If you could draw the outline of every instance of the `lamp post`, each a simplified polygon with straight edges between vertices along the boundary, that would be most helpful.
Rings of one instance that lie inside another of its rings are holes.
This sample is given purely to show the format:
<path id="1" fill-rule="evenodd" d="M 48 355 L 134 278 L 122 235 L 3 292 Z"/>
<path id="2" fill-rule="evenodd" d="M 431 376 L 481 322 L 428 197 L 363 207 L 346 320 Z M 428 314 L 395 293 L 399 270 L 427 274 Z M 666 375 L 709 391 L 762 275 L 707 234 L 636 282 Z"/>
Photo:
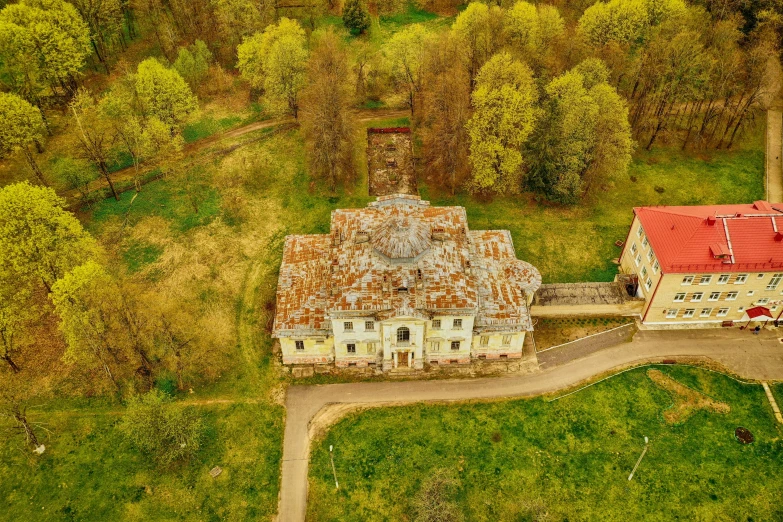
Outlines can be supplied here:
<path id="1" fill-rule="evenodd" d="M 330 453 L 330 457 L 331 465 L 333 470 L 333 474 L 335 482 L 336 487 L 339 491 L 339 484 L 336 475 L 336 471 L 334 462 L 333 457 L 333 447 L 331 444 L 329 449 Z"/>
<path id="2" fill-rule="evenodd" d="M 646 453 L 648 448 L 648 437 L 646 436 L 644 437 L 645 441 L 645 445 L 642 453 L 640 456 L 628 478 L 628 482 L 632 479 L 634 474 Z"/>

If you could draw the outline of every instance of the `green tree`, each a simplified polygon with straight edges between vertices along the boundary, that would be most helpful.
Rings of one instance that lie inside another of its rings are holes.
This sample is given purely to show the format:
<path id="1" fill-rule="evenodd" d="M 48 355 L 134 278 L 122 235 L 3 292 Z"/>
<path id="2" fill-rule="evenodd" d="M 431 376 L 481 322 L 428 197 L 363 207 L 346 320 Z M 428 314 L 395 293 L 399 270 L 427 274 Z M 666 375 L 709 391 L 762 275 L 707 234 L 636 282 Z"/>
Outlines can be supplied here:
<path id="1" fill-rule="evenodd" d="M 184 79 L 177 71 L 166 67 L 154 58 L 148 58 L 139 64 L 135 78 L 135 87 L 142 114 L 147 117 L 154 117 L 168 125 L 172 131 L 182 125 L 186 118 L 198 108 L 197 99 Z"/>
<path id="2" fill-rule="evenodd" d="M 195 409 L 176 405 L 160 390 L 154 389 L 144 395 L 131 398 L 128 403 L 127 411 L 120 424 L 119 428 L 126 438 L 142 452 L 155 458 L 159 464 L 170 464 L 176 461 L 187 460 L 197 453 L 203 440 L 205 426 L 202 417 Z"/>
<path id="3" fill-rule="evenodd" d="M 512 59 L 510 54 L 503 52 L 492 57 L 480 70 L 476 80 L 476 87 L 472 94 L 474 113 L 466 125 L 470 138 L 470 159 L 472 166 L 472 177 L 468 188 L 473 192 L 498 193 L 512 193 L 518 191 L 522 175 L 523 159 L 521 148 L 532 131 L 539 113 L 535 105 L 538 97 L 531 71 L 527 65 Z"/>
<path id="4" fill-rule="evenodd" d="M 108 55 L 115 39 L 121 36 L 123 17 L 121 0 L 72 0 L 72 4 L 76 7 L 83 20 L 88 24 L 90 31 L 90 41 L 98 59 L 109 73 Z"/>
<path id="5" fill-rule="evenodd" d="M 276 19 L 275 0 L 211 0 L 215 10 L 216 20 L 220 33 L 226 43 L 233 50 L 244 38 L 262 30 Z"/>
<path id="6" fill-rule="evenodd" d="M 288 112 L 297 119 L 299 108 L 299 94 L 306 82 L 306 72 L 308 53 L 306 46 L 306 36 L 304 31 L 296 21 L 282 17 L 277 25 L 271 25 L 262 33 L 258 33 L 246 39 L 237 47 L 238 67 L 242 75 L 256 88 L 263 88 L 265 99 L 272 112 L 282 113 Z"/>
<path id="7" fill-rule="evenodd" d="M 98 247 L 95 241 L 82 227 L 78 220 L 63 208 L 65 201 L 49 188 L 32 186 L 25 182 L 5 186 L 0 191 L 0 250 L 3 254 L 3 263 L 10 276 L 21 284 L 43 285 L 48 289 L 69 270 L 97 254 Z"/>
<path id="8" fill-rule="evenodd" d="M 96 102 L 86 89 L 79 89 L 69 105 L 75 123 L 74 128 L 78 142 L 78 149 L 82 158 L 92 162 L 102 174 L 108 185 L 115 200 L 119 200 L 119 196 L 115 188 L 109 172 L 108 164 L 113 154 L 113 137 L 112 128 L 102 115 Z"/>
<path id="9" fill-rule="evenodd" d="M 83 201 L 86 201 L 89 193 L 89 184 L 99 176 L 96 168 L 87 161 L 65 157 L 59 157 L 52 162 L 51 166 L 52 176 L 69 190 L 77 190 L 80 194 Z"/>
<path id="10" fill-rule="evenodd" d="M 212 54 L 205 43 L 200 40 L 196 40 L 195 43 L 188 48 L 180 48 L 178 54 L 177 58 L 173 65 L 173 67 L 185 80 L 193 90 L 200 85 L 209 72 L 209 68 L 213 58 Z"/>
<path id="11" fill-rule="evenodd" d="M 471 2 L 467 8 L 458 15 L 452 27 L 453 32 L 462 42 L 464 54 L 463 58 L 467 66 L 471 82 L 473 82 L 479 70 L 502 45 L 503 23 L 503 11 L 497 6 L 489 7 L 481 2 Z"/>
<path id="12" fill-rule="evenodd" d="M 668 19 L 672 19 L 682 16 L 687 9 L 684 0 L 611 0 L 607 3 L 598 2 L 587 8 L 579 21 L 578 29 L 591 44 L 598 46 L 604 45 L 612 41 L 622 43 L 634 43 L 644 38 L 650 26 L 657 25 Z"/>
<path id="13" fill-rule="evenodd" d="M 307 145 L 307 151 L 312 173 L 328 180 L 330 188 L 334 190 L 339 179 L 353 175 L 353 157 L 352 130 L 348 112 L 352 101 L 347 51 L 337 35 L 332 30 L 319 35 L 314 39 L 316 43 L 310 56 L 308 67 L 308 84 L 302 93 L 302 126 Z"/>
<path id="14" fill-rule="evenodd" d="M 370 18 L 369 13 L 361 0 L 347 0 L 343 8 L 342 17 L 344 25 L 354 34 L 363 34 L 370 26 Z"/>
<path id="15" fill-rule="evenodd" d="M 13 38 L 10 46 L 4 48 L 12 54 L 0 61 L 4 63 L 8 61 L 12 66 L 10 72 L 13 76 L 30 72 L 35 77 L 43 78 L 54 89 L 60 86 L 69 94 L 74 93 L 76 85 L 75 79 L 90 52 L 89 28 L 73 5 L 62 0 L 22 0 L 18 3 L 7 5 L 0 13 L 0 26 L 7 27 L 0 34 L 17 33 Z M 15 83 L 24 85 L 28 81 L 17 79 Z M 30 61 L 26 66 L 21 65 L 20 61 Z M 36 90 L 32 85 L 28 89 Z"/>
<path id="16" fill-rule="evenodd" d="M 422 88 L 423 70 L 424 57 L 428 47 L 433 41 L 432 36 L 422 24 L 411 24 L 393 35 L 384 49 L 386 56 L 390 63 L 392 73 L 396 81 L 406 87 L 407 93 L 407 103 L 411 110 L 412 116 L 417 116 L 416 110 L 417 100 Z"/>
<path id="17" fill-rule="evenodd" d="M 43 185 L 47 185 L 46 181 L 30 150 L 30 144 L 39 143 L 43 139 L 44 129 L 43 119 L 40 110 L 35 107 L 17 95 L 9 93 L 0 93 L 0 119 L 2 123 L 0 127 L 0 158 L 20 150 L 23 152 L 32 171 Z"/>

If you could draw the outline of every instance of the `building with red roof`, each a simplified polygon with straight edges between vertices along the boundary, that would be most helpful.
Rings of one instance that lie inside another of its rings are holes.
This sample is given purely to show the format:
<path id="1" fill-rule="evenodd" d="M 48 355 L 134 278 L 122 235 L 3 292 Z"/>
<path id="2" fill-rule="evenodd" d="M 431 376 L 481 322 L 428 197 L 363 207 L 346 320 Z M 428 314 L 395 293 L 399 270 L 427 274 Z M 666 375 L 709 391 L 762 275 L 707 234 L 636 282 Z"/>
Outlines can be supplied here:
<path id="1" fill-rule="evenodd" d="M 639 297 L 646 298 L 641 320 L 647 324 L 665 324 L 701 323 L 705 325 L 753 319 L 745 311 L 756 306 L 766 306 L 774 315 L 783 302 L 780 284 L 783 277 L 783 205 L 757 201 L 751 204 L 640 207 L 634 208 L 634 218 L 620 258 L 621 271 L 628 276 Z"/>

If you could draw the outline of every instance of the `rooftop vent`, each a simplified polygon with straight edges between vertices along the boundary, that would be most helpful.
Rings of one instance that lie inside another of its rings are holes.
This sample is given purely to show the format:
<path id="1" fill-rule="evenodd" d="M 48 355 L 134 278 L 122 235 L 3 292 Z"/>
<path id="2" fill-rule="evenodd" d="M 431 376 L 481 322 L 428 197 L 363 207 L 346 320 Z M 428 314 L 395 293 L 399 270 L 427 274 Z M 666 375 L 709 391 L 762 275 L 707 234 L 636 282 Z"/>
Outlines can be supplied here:
<path id="1" fill-rule="evenodd" d="M 709 216 L 707 219 L 707 224 L 711 226 L 715 224 L 716 222 L 716 217 L 714 216 Z"/>
<path id="2" fill-rule="evenodd" d="M 719 243 L 714 244 L 710 245 L 710 250 L 714 258 L 721 259 L 730 255 L 730 252 L 728 248 L 728 245 Z"/>
<path id="3" fill-rule="evenodd" d="M 754 202 L 753 205 L 754 208 L 760 211 L 769 212 L 773 211 L 773 209 L 769 202 L 763 200 L 759 200 Z"/>
<path id="4" fill-rule="evenodd" d="M 777 242 L 783 241 L 783 233 L 779 232 L 776 232 L 774 236 L 774 240 Z"/>
<path id="5" fill-rule="evenodd" d="M 369 234 L 365 231 L 357 231 L 354 237 L 354 242 L 357 244 L 364 243 L 369 241 Z"/>

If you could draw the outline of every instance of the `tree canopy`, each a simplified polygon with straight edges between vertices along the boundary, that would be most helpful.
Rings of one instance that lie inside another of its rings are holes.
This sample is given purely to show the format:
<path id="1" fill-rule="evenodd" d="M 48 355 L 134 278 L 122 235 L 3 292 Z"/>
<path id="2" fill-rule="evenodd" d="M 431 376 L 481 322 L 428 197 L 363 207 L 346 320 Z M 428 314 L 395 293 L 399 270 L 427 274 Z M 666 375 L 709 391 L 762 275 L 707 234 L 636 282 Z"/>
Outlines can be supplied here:
<path id="1" fill-rule="evenodd" d="M 492 57 L 481 69 L 476 79 L 476 87 L 472 94 L 474 112 L 467 124 L 470 140 L 470 160 L 473 168 L 472 177 L 469 187 L 473 192 L 511 193 L 519 191 L 522 174 L 523 158 L 520 148 L 532 131 L 539 114 L 535 105 L 538 96 L 531 69 L 523 63 L 513 59 L 509 53 L 503 52 Z"/>
<path id="2" fill-rule="evenodd" d="M 172 129 L 183 124 L 187 117 L 198 108 L 197 99 L 184 79 L 176 70 L 168 68 L 154 58 L 148 58 L 139 64 L 135 78 L 136 92 L 144 115 L 154 117 L 170 126 Z"/>
<path id="3" fill-rule="evenodd" d="M 0 119 L 2 123 L 0 127 L 0 158 L 20 150 L 23 151 L 33 172 L 42 183 L 46 184 L 42 174 L 29 149 L 30 145 L 38 141 L 42 141 L 44 133 L 44 124 L 41 111 L 14 93 L 0 93 Z"/>

